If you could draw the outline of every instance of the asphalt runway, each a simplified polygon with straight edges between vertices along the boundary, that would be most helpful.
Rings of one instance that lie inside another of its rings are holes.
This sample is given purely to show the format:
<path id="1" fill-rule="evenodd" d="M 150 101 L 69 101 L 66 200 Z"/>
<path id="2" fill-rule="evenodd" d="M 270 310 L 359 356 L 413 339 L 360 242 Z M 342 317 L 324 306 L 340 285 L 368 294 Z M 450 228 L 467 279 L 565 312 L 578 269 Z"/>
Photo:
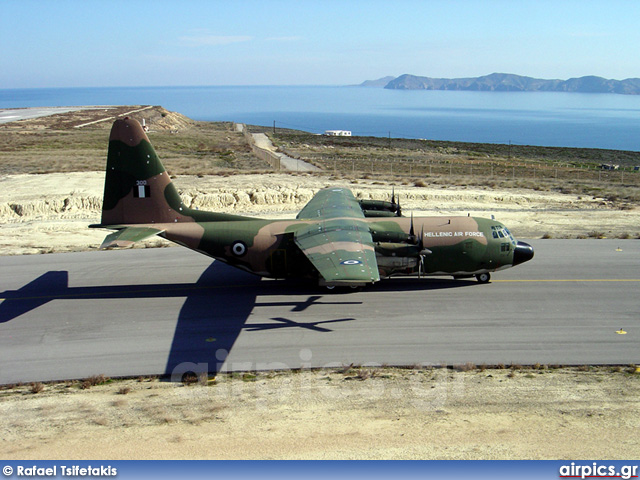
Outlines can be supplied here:
<path id="1" fill-rule="evenodd" d="M 640 362 L 640 240 L 539 240 L 531 242 L 536 251 L 533 261 L 493 275 L 491 284 L 482 285 L 473 280 L 394 278 L 352 294 L 325 294 L 309 283 L 260 279 L 183 248 L 150 249 L 4 257 L 0 260 L 0 384 L 78 378 L 99 374 L 114 376 L 169 374 L 178 380 L 185 371 L 217 371 L 303 368 L 354 364 L 367 365 L 514 364 L 627 364 Z"/>
<path id="2" fill-rule="evenodd" d="M 5 109 L 0 109 L 0 124 L 21 120 L 36 118 L 86 109 L 92 107 L 35 107 L 31 108 Z"/>

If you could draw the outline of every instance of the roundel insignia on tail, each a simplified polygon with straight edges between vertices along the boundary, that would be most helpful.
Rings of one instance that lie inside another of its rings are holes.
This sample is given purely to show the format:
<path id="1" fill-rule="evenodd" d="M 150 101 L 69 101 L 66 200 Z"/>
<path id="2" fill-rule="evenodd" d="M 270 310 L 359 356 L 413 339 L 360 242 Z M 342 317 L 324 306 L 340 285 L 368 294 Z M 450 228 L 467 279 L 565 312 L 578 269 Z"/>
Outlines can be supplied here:
<path id="1" fill-rule="evenodd" d="M 234 255 L 239 257 L 244 255 L 247 251 L 247 247 L 245 243 L 241 241 L 234 241 L 232 245 L 231 250 Z"/>

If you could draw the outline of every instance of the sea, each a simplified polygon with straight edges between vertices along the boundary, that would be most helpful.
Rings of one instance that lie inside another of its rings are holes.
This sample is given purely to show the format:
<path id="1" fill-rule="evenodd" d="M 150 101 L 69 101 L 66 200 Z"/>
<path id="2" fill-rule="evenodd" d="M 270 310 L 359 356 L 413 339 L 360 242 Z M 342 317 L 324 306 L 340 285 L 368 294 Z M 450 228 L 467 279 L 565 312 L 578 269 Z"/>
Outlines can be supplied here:
<path id="1" fill-rule="evenodd" d="M 490 92 L 399 90 L 345 86 L 203 86 L 199 87 L 139 87 L 0 89 L 0 108 L 97 105 L 160 105 L 169 110 L 176 111 L 196 120 L 211 121 L 227 121 L 280 128 L 298 129 L 314 133 L 322 133 L 327 130 L 349 130 L 353 135 L 523 145 L 592 148 L 640 151 L 640 96 L 627 95 L 549 92 Z"/>

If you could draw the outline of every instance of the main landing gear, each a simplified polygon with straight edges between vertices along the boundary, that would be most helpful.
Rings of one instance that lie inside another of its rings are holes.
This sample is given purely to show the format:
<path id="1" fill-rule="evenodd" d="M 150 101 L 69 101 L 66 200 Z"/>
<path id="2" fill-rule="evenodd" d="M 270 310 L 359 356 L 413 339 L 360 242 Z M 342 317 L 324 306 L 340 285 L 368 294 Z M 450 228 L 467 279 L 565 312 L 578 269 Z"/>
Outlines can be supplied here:
<path id="1" fill-rule="evenodd" d="M 349 293 L 360 292 L 364 286 L 360 285 L 342 286 L 329 285 L 325 285 L 320 288 L 326 293 L 331 293 L 335 294 L 344 293 Z"/>

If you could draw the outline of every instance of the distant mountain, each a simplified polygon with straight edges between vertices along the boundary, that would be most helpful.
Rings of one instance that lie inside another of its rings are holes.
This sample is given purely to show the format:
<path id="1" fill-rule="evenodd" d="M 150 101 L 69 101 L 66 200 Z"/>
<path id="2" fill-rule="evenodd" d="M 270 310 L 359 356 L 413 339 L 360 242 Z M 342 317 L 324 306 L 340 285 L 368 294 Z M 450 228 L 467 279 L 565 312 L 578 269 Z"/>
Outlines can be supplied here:
<path id="1" fill-rule="evenodd" d="M 498 73 L 479 77 L 450 79 L 423 77 L 406 74 L 389 81 L 384 88 L 389 89 L 416 90 L 454 90 L 477 91 L 536 91 L 559 92 L 604 93 L 629 94 L 635 95 L 640 94 L 640 78 L 632 78 L 619 81 L 595 76 L 588 76 L 566 80 L 548 80 L 510 74 Z"/>
<path id="2" fill-rule="evenodd" d="M 389 83 L 390 82 L 396 78 L 396 77 L 391 76 L 387 76 L 376 80 L 367 80 L 356 86 L 361 87 L 368 87 L 381 88 L 386 87 Z"/>

